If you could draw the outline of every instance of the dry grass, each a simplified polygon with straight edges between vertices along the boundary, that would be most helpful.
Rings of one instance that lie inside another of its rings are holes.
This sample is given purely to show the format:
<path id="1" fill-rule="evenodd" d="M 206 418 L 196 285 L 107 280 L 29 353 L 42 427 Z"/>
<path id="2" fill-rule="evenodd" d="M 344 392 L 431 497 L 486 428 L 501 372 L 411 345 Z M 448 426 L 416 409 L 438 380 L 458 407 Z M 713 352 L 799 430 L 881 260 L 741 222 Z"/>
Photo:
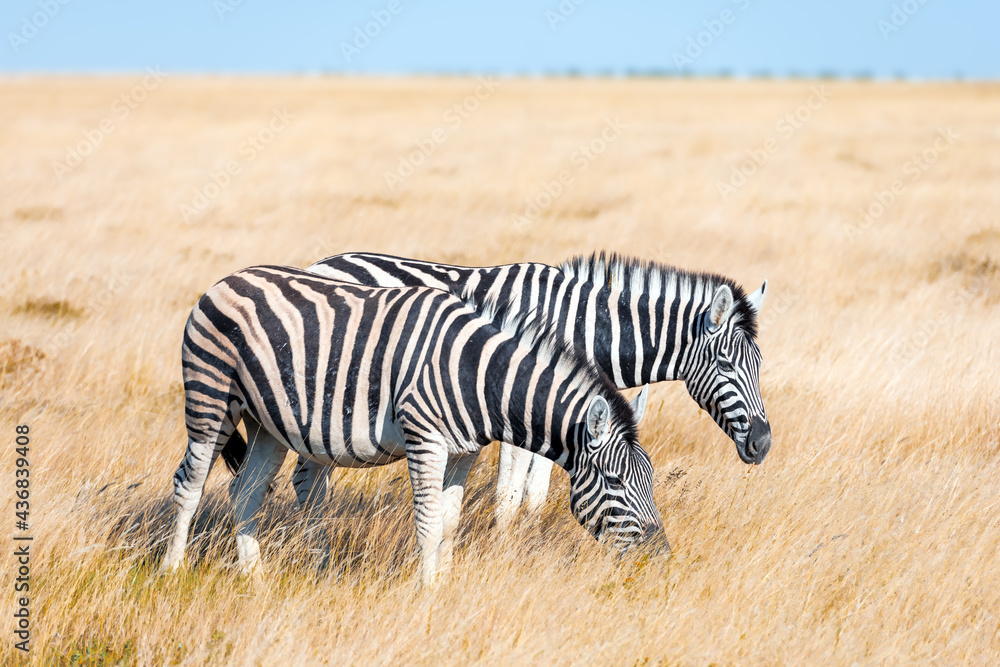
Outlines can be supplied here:
<path id="1" fill-rule="evenodd" d="M 788 139 L 774 125 L 808 99 L 810 82 L 507 81 L 456 129 L 441 114 L 476 88 L 472 80 L 171 79 L 156 89 L 69 174 L 57 179 L 51 164 L 112 113 L 112 102 L 138 82 L 128 79 L 6 79 L 0 109 L 0 268 L 2 443 L 6 471 L 14 468 L 14 423 L 32 426 L 33 660 L 95 664 L 521 663 L 700 664 L 996 663 L 1000 658 L 1000 390 L 997 382 L 1000 263 L 1000 87 L 987 85 L 827 84 L 832 97 Z M 299 520 L 285 471 L 268 511 L 263 539 L 269 574 L 257 583 L 236 575 L 223 472 L 213 474 L 186 574 L 153 578 L 171 522 L 170 479 L 185 447 L 178 353 L 183 322 L 199 294 L 230 271 L 257 263 L 302 265 L 335 252 L 361 249 L 474 264 L 533 259 L 552 262 L 599 247 L 729 275 L 751 288 L 771 279 L 760 341 L 766 359 L 761 382 L 776 440 L 766 464 L 747 470 L 732 446 L 676 383 L 653 386 L 642 438 L 658 470 L 656 495 L 675 554 L 669 564 L 616 560 L 587 539 L 568 515 L 565 476 L 560 474 L 542 520 L 502 537 L 490 532 L 492 464 L 475 470 L 454 577 L 434 591 L 418 590 L 405 467 L 335 473 L 336 488 L 320 522 Z M 383 176 L 437 126 L 448 138 L 395 193 Z M 723 201 L 716 183 L 771 136 L 779 147 L 743 187 Z M 228 160 L 240 161 L 241 173 L 188 224 L 179 212 Z M 253 161 L 239 154 L 240 142 L 266 125 L 276 106 L 296 117 Z M 618 115 L 628 126 L 600 157 L 579 172 L 572 154 Z M 914 181 L 904 171 L 910 157 L 934 145 L 937 129 L 950 126 L 961 137 Z M 574 179 L 531 226 L 511 221 L 565 169 Z M 906 187 L 859 235 L 847 230 L 896 178 Z M 3 549 L 0 572 L 14 573 L 12 548 Z M 13 522 L 12 488 L 2 494 L 4 515 Z M 5 631 L 0 662 L 16 654 Z M 12 587 L 5 586 L 4 609 L 12 610 Z"/>

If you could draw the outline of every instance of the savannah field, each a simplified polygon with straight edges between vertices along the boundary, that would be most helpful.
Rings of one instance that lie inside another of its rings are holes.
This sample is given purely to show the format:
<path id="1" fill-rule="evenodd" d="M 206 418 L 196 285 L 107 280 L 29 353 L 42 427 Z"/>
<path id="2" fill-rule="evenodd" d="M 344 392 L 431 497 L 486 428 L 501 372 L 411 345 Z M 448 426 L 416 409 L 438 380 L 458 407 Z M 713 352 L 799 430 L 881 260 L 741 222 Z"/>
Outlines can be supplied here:
<path id="1" fill-rule="evenodd" d="M 806 81 L 511 79 L 203 78 L 143 75 L 0 79 L 0 433 L 4 515 L 2 663 L 243 665 L 370 664 L 996 664 L 1000 659 L 1000 328 L 1000 85 Z M 358 249 L 471 265 L 533 260 L 552 263 L 600 248 L 730 276 L 750 290 L 770 280 L 761 320 L 762 390 L 775 441 L 763 466 L 742 465 L 733 445 L 677 382 L 654 385 L 640 436 L 657 470 L 655 495 L 674 552 L 668 561 L 612 556 L 591 540 L 569 515 L 566 475 L 557 469 L 544 513 L 501 535 L 492 526 L 496 451 L 487 450 L 470 479 L 454 575 L 434 589 L 419 589 L 406 465 L 334 473 L 329 500 L 317 517 L 301 518 L 290 489 L 290 456 L 264 512 L 264 577 L 250 580 L 237 573 L 225 468 L 216 466 L 195 525 L 185 572 L 155 576 L 174 519 L 170 481 L 186 447 L 179 357 L 182 328 L 192 305 L 209 286 L 235 269 L 262 263 L 304 266 L 327 255 Z M 15 535 L 31 535 L 31 654 L 14 649 Z M 15 531 L 15 428 L 30 426 L 30 528 Z"/>

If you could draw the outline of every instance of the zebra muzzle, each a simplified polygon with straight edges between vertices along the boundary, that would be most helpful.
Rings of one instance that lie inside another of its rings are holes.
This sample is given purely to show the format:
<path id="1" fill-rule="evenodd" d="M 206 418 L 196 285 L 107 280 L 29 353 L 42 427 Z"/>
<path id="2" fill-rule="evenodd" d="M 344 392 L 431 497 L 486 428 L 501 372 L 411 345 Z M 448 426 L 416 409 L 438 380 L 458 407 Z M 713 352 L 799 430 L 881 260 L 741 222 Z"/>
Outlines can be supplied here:
<path id="1" fill-rule="evenodd" d="M 760 464 L 766 456 L 771 446 L 771 432 L 769 424 L 764 420 L 756 416 L 752 420 L 751 427 L 746 440 L 746 452 L 750 460 L 746 461 L 747 463 Z"/>

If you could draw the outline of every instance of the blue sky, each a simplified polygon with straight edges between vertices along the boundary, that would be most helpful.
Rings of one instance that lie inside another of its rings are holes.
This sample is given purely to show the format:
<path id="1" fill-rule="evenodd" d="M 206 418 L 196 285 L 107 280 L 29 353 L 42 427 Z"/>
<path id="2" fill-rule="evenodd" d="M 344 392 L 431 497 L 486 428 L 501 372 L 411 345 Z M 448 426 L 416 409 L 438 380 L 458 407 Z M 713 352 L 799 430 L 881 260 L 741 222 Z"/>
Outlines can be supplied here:
<path id="1" fill-rule="evenodd" d="M 380 0 L 349 3 L 267 2 L 261 0 L 155 0 L 4 0 L 0 15 L 4 43 L 0 49 L 0 72 L 127 72 L 154 66 L 177 72 L 406 74 L 410 73 L 619 74 L 642 72 L 787 76 L 824 74 L 925 79 L 1000 79 L 1000 2 L 979 0 L 735 0 L 641 2 L 637 0 L 516 0 L 481 2 L 414 0 Z"/>

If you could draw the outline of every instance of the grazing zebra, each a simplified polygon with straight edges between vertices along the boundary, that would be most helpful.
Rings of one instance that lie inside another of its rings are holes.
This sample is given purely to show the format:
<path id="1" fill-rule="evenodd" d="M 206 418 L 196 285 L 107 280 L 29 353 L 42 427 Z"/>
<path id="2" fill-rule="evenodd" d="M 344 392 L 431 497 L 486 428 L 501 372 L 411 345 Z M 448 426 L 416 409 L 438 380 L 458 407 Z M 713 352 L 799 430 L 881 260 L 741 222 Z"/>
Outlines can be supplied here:
<path id="1" fill-rule="evenodd" d="M 704 408 L 735 443 L 739 458 L 749 464 L 761 464 L 770 449 L 771 435 L 759 388 L 760 351 L 756 343 L 756 322 L 767 284 L 749 296 L 731 280 L 720 275 L 685 272 L 669 266 L 606 254 L 574 258 L 557 267 L 534 263 L 475 268 L 438 264 L 371 253 L 348 253 L 327 258 L 308 267 L 308 271 L 346 282 L 383 287 L 423 285 L 443 290 L 466 289 L 478 299 L 493 298 L 509 313 L 534 313 L 538 320 L 597 365 L 621 389 L 666 380 L 684 380 L 691 397 Z M 537 509 L 547 494 L 552 462 L 507 444 L 501 445 L 497 513 L 499 524 L 506 525 L 520 504 Z M 300 457 L 293 480 L 300 505 L 318 502 L 325 495 L 329 469 Z"/>
<path id="2" fill-rule="evenodd" d="M 372 288 L 338 282 L 296 269 L 263 266 L 239 271 L 216 284 L 196 303 L 185 328 L 182 352 L 188 449 L 174 477 L 177 526 L 162 567 L 169 570 L 182 563 L 189 529 L 212 464 L 219 454 L 239 472 L 229 489 L 235 508 L 239 562 L 248 571 L 259 563 L 259 546 L 255 538 L 256 514 L 289 448 L 323 466 L 369 467 L 407 458 L 413 492 L 416 528 L 425 584 L 449 567 L 466 478 L 481 448 L 494 440 L 519 445 L 566 468 L 571 480 L 570 508 L 575 518 L 595 536 L 622 548 L 643 540 L 665 548 L 661 521 L 652 499 L 652 467 L 636 436 L 637 411 L 586 360 L 525 319 L 499 315 L 490 301 L 464 300 L 450 293 L 428 288 Z M 241 418 L 247 426 L 249 447 L 235 429 Z"/>

